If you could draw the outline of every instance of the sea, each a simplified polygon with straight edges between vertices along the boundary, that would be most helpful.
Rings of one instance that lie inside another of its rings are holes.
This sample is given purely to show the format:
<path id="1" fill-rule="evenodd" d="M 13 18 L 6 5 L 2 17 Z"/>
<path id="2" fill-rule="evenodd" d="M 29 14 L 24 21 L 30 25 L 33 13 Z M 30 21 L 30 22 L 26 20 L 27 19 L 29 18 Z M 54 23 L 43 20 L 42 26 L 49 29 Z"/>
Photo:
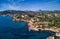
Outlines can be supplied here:
<path id="1" fill-rule="evenodd" d="M 10 16 L 0 16 L 0 39 L 46 39 L 50 36 L 53 36 L 55 33 L 51 31 L 44 31 L 46 30 L 42 31 L 32 31 L 34 30 L 29 31 L 28 27 L 29 29 L 28 24 L 27 22 L 19 21 L 13 21 L 13 18 Z"/>

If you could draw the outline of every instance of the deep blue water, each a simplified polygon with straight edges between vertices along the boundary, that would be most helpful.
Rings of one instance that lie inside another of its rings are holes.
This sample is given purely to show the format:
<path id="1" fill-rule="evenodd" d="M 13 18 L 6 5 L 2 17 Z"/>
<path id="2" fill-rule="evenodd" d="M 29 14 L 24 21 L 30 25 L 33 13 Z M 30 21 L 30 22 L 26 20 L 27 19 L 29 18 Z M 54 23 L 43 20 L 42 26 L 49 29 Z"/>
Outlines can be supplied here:
<path id="1" fill-rule="evenodd" d="M 50 36 L 54 34 L 53 32 L 49 31 L 38 31 L 40 32 L 34 31 L 28 31 L 28 27 L 27 22 L 20 22 L 22 21 L 18 22 L 14 21 L 13 22 L 12 17 L 8 16 L 0 16 L 0 39 L 45 39 Z"/>

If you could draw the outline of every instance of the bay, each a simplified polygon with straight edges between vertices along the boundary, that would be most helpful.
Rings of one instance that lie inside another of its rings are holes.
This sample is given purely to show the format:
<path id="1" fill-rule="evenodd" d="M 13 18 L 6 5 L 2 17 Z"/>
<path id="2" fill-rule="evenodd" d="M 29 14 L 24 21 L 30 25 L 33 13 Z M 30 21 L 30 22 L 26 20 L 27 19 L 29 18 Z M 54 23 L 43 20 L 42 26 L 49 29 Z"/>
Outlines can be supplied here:
<path id="1" fill-rule="evenodd" d="M 12 20 L 13 18 L 10 16 L 0 16 L 0 39 L 45 39 L 50 36 L 54 35 L 54 32 L 48 31 L 37 31 L 39 32 L 35 31 L 29 31 L 28 28 L 28 23 L 27 22 L 23 22 L 21 21 L 17 22 Z"/>

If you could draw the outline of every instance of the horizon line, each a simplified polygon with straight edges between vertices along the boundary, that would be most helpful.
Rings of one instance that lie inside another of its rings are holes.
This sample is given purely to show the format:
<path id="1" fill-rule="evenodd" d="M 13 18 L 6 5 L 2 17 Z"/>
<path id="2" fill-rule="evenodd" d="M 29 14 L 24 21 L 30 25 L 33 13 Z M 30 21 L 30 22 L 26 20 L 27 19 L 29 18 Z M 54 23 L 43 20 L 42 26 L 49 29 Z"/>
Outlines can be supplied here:
<path id="1" fill-rule="evenodd" d="M 60 10 L 45 10 L 39 9 L 41 10 L 15 10 L 18 11 L 60 11 Z M 1 11 L 9 11 L 7 10 L 0 10 Z M 13 8 L 12 10 L 14 10 Z"/>

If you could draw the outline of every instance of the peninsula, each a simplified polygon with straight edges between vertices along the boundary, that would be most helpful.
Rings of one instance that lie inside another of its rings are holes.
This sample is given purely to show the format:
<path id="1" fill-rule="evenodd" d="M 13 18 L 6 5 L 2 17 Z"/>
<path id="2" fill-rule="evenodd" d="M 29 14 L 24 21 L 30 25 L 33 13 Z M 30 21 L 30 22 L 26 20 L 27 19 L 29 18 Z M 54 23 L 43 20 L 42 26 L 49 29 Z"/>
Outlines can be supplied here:
<path id="1" fill-rule="evenodd" d="M 43 30 L 50 30 L 56 32 L 60 32 L 60 11 L 18 11 L 10 10 L 6 11 L 0 12 L 0 15 L 6 16 L 4 15 L 9 16 L 11 16 L 13 19 L 13 21 L 21 21 L 28 22 L 29 31 L 32 30 L 38 31 Z"/>

